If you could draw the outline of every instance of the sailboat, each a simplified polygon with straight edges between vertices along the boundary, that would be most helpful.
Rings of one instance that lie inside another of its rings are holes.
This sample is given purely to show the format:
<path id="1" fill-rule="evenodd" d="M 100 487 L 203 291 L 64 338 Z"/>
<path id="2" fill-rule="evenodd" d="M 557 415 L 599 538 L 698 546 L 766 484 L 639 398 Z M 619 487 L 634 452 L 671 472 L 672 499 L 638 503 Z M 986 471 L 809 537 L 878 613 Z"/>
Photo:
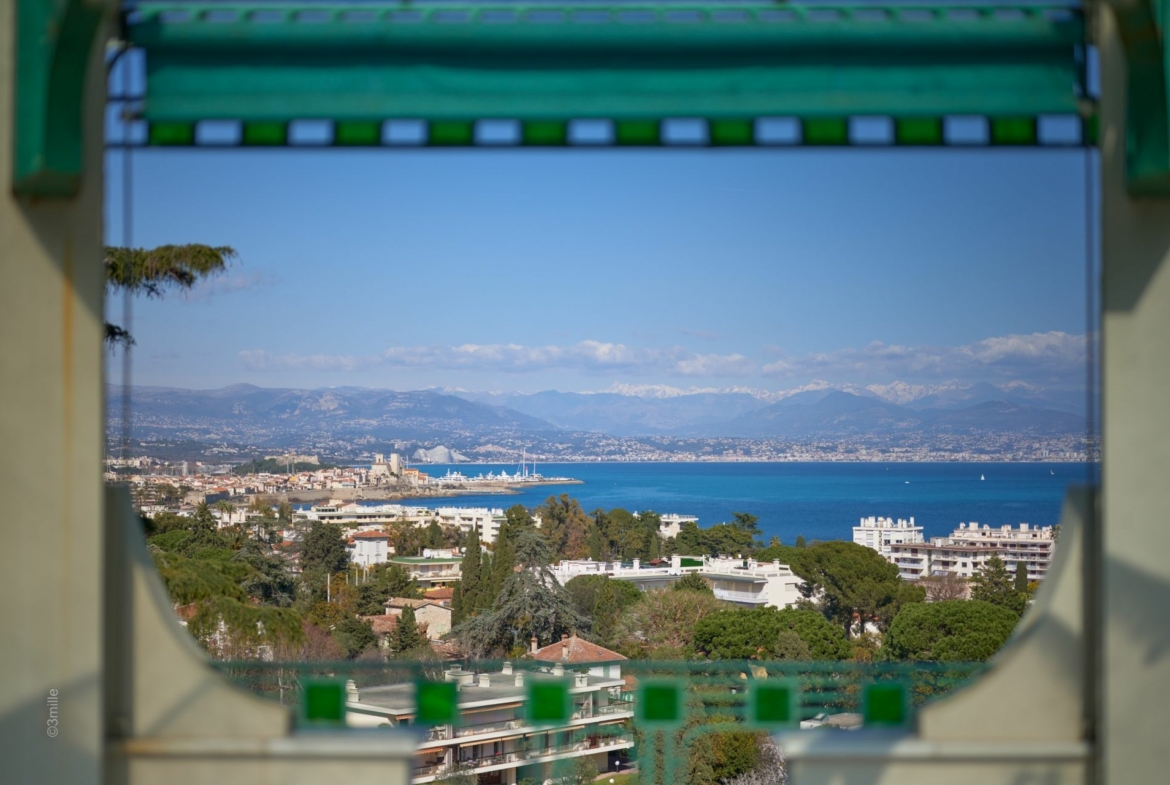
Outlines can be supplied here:
<path id="1" fill-rule="evenodd" d="M 982 473 L 980 479 L 981 481 L 985 481 L 985 477 Z"/>
<path id="2" fill-rule="evenodd" d="M 1053 476 L 1055 475 L 1055 473 L 1054 471 L 1050 469 L 1050 475 Z"/>

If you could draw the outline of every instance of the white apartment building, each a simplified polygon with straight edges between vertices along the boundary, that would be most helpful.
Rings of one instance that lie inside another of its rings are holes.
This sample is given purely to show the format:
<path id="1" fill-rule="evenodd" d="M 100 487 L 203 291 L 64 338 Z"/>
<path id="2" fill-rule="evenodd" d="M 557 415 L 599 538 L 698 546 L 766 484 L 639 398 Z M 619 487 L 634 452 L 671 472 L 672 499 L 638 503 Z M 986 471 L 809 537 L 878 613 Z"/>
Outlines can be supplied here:
<path id="1" fill-rule="evenodd" d="M 922 525 L 916 525 L 913 516 L 906 520 L 871 516 L 866 518 L 861 518 L 858 526 L 853 527 L 853 543 L 878 551 L 889 560 L 892 544 L 925 543 Z"/>
<path id="2" fill-rule="evenodd" d="M 748 607 L 770 606 L 782 609 L 794 605 L 801 597 L 800 588 L 804 581 L 794 574 L 790 567 L 776 560 L 769 562 L 758 562 L 753 559 L 712 559 L 698 572 L 711 586 L 717 599 Z"/>
<path id="3" fill-rule="evenodd" d="M 1045 578 L 1055 547 L 1055 529 L 1051 526 L 1040 527 L 1021 522 L 1017 528 L 1010 525 L 993 527 L 972 522 L 966 524 L 960 523 L 959 528 L 954 530 L 949 539 L 952 544 L 967 546 L 991 548 L 1005 562 L 1009 570 L 1014 572 L 1019 562 L 1026 563 L 1029 581 L 1040 581 Z"/>
<path id="4" fill-rule="evenodd" d="M 660 515 L 660 522 L 659 533 L 662 538 L 670 538 L 677 537 L 680 532 L 682 524 L 689 522 L 698 522 L 697 516 L 686 515 L 682 515 L 675 513 Z"/>
<path id="5" fill-rule="evenodd" d="M 351 563 L 367 567 L 387 562 L 389 558 L 389 538 L 386 533 L 375 531 L 360 531 L 347 538 L 347 549 Z"/>
<path id="6" fill-rule="evenodd" d="M 1044 579 L 1054 551 L 1054 531 L 1052 527 L 1033 527 L 1024 522 L 1018 528 L 1007 525 L 994 528 L 973 523 L 961 524 L 948 538 L 932 538 L 930 543 L 893 543 L 887 559 L 898 566 L 901 576 L 908 580 L 945 572 L 967 578 L 973 577 L 992 556 L 999 556 L 1010 572 L 1014 573 L 1019 562 L 1026 563 L 1029 581 L 1040 581 Z"/>
<path id="7" fill-rule="evenodd" d="M 591 560 L 571 560 L 563 561 L 552 567 L 553 576 L 563 585 L 573 578 L 582 575 L 606 575 L 614 579 L 633 582 L 642 592 L 669 588 L 686 573 L 696 573 L 705 579 L 719 599 L 748 607 L 766 605 L 782 608 L 795 604 L 800 597 L 801 579 L 792 572 L 791 568 L 776 561 L 763 563 L 750 559 L 742 559 L 711 557 L 688 557 L 675 554 L 668 565 L 644 567 L 637 558 L 630 567 L 617 562 L 599 562 Z"/>
<path id="8" fill-rule="evenodd" d="M 447 586 L 461 579 L 461 557 L 416 557 L 394 556 L 389 559 L 390 563 L 402 567 L 408 571 L 412 579 L 423 589 L 427 589 Z"/>
<path id="9" fill-rule="evenodd" d="M 552 664 L 537 660 L 535 670 L 519 670 L 507 661 L 499 672 L 475 674 L 455 668 L 444 673 L 445 679 L 458 684 L 460 725 L 437 726 L 426 731 L 416 753 L 412 781 L 416 785 L 433 782 L 458 768 L 471 771 L 480 783 L 514 784 L 521 772 L 542 782 L 553 776 L 557 761 L 592 756 L 599 772 L 612 771 L 614 762 L 635 744 L 628 725 L 633 715 L 633 701 L 623 691 L 624 683 L 618 667 L 616 675 L 592 662 L 558 661 Z M 399 684 L 358 689 L 350 687 L 346 723 L 355 727 L 394 727 L 411 725 L 415 712 L 413 684 Z M 534 681 L 562 681 L 570 678 L 571 718 L 565 725 L 538 727 L 525 718 L 529 684 Z M 615 659 L 622 656 L 595 646 Z"/>
<path id="10" fill-rule="evenodd" d="M 332 501 L 326 504 L 316 505 L 303 513 L 307 520 L 339 524 L 347 528 L 382 526 L 392 523 L 405 521 L 417 527 L 426 527 L 434 520 L 443 525 L 456 526 L 466 532 L 476 529 L 482 543 L 493 543 L 505 518 L 503 509 L 483 508 L 444 507 L 433 509 L 424 507 L 394 504 L 367 505 Z"/>

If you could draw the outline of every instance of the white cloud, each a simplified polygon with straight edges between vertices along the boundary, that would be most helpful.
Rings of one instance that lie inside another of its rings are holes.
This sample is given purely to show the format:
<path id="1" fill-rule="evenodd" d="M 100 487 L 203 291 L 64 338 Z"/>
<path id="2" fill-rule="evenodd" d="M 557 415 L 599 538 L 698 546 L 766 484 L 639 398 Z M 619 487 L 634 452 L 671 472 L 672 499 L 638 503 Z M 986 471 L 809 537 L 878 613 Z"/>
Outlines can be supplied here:
<path id="1" fill-rule="evenodd" d="M 217 296 L 247 291 L 258 288 L 271 286 L 277 283 L 273 277 L 261 271 L 251 271 L 249 272 L 227 273 L 200 279 L 188 290 L 183 293 L 184 300 L 193 301 L 203 301 Z"/>
<path id="2" fill-rule="evenodd" d="M 466 344 L 446 346 L 390 347 L 374 357 L 323 355 L 273 354 L 261 349 L 241 351 L 238 358 L 251 370 L 358 370 L 374 366 L 397 368 L 428 368 L 442 370 L 525 372 L 549 369 L 573 369 L 594 373 L 628 372 L 700 377 L 753 375 L 756 370 L 756 364 L 743 355 L 697 354 L 683 347 L 649 348 L 592 340 L 588 340 L 567 346 L 528 346 L 516 344 Z"/>
<path id="3" fill-rule="evenodd" d="M 764 366 L 762 372 L 766 375 L 780 377 L 817 377 L 861 383 L 891 379 L 910 380 L 902 383 L 940 384 L 948 380 L 1014 380 L 1027 383 L 1021 376 L 1044 382 L 1081 382 L 1087 358 L 1087 336 L 1052 332 L 992 337 L 961 346 L 902 345 L 873 342 L 861 348 L 848 348 L 826 353 L 813 353 L 800 357 L 782 357 Z"/>

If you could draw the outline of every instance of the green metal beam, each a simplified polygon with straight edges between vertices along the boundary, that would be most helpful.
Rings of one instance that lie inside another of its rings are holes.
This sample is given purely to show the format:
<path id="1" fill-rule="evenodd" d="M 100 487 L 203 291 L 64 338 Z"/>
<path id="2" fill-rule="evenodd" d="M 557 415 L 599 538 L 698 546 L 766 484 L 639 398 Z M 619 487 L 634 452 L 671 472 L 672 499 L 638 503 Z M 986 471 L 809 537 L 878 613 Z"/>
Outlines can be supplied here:
<path id="1" fill-rule="evenodd" d="M 98 26 L 110 5 L 102 0 L 18 0 L 16 11 L 16 69 L 15 82 L 12 190 L 15 194 L 28 197 L 69 197 L 79 190 L 82 165 L 83 107 L 85 80 Z"/>
<path id="2" fill-rule="evenodd" d="M 1128 2 L 1113 2 L 1127 63 L 1126 152 L 1127 184 L 1130 194 L 1147 197 L 1170 196 L 1170 118 L 1168 114 L 1168 60 L 1165 22 L 1170 0 L 1132 0 Z"/>
<path id="3" fill-rule="evenodd" d="M 829 117 L 884 115 L 908 118 L 971 114 L 1006 117 L 1077 113 L 1082 77 L 1079 54 L 1085 33 L 1077 10 L 1046 5 L 966 9 L 913 7 L 801 7 L 727 4 L 630 7 L 472 6 L 202 4 L 146 2 L 139 5 L 128 35 L 147 55 L 146 117 L 152 121 L 189 122 L 212 118 L 276 122 L 315 118 L 366 124 L 390 118 L 424 118 L 433 122 L 494 118 L 558 122 L 568 118 L 609 118 L 631 134 L 637 128 L 620 124 L 686 116 L 729 121 L 768 116 Z M 719 139 L 743 139 L 742 130 L 723 124 Z M 530 126 L 537 138 L 543 133 L 556 127 Z"/>

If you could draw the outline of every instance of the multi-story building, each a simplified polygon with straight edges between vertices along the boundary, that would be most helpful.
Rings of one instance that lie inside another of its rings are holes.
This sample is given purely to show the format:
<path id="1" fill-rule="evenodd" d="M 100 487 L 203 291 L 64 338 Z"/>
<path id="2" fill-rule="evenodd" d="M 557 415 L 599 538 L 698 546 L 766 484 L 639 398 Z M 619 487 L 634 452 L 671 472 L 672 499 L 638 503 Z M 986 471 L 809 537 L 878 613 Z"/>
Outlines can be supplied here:
<path id="1" fill-rule="evenodd" d="M 952 543 L 946 538 L 932 538 L 931 543 L 895 543 L 891 545 L 891 552 L 886 558 L 898 567 L 900 575 L 904 580 L 914 580 L 934 574 L 947 573 L 966 578 L 970 578 L 981 569 L 988 558 L 994 553 L 993 549 Z"/>
<path id="2" fill-rule="evenodd" d="M 389 536 L 383 532 L 375 531 L 359 531 L 349 537 L 347 541 L 347 549 L 351 563 L 363 566 L 370 566 L 387 562 L 389 555 Z"/>
<path id="3" fill-rule="evenodd" d="M 961 523 L 949 538 L 931 538 L 930 543 L 892 543 L 887 559 L 897 566 L 903 579 L 912 580 L 933 574 L 948 573 L 967 578 L 973 577 L 992 556 L 999 556 L 1009 571 L 1014 572 L 1020 562 L 1025 563 L 1029 581 L 1039 581 L 1044 579 L 1053 554 L 1055 542 L 1053 527 L 1033 527 L 1023 522 L 1018 528 L 1007 525 L 995 528 L 973 522 L 968 524 Z"/>
<path id="4" fill-rule="evenodd" d="M 442 525 L 456 526 L 465 532 L 476 530 L 482 543 L 493 543 L 505 518 L 504 510 L 496 508 L 477 508 L 443 507 L 435 509 L 418 506 L 394 504 L 365 505 L 332 501 L 328 503 L 313 506 L 303 514 L 308 520 L 335 523 L 347 528 L 379 527 L 398 522 L 410 523 L 417 527 L 426 527 L 434 520 Z"/>
<path id="5" fill-rule="evenodd" d="M 800 597 L 801 579 L 792 572 L 791 568 L 776 561 L 760 563 L 755 560 L 715 557 L 688 557 L 675 554 L 668 565 L 644 567 L 637 558 L 630 567 L 617 562 L 598 562 L 590 560 L 563 561 L 551 568 L 554 575 L 562 585 L 578 575 L 606 575 L 614 579 L 631 582 L 644 592 L 669 588 L 685 574 L 694 573 L 703 577 L 719 599 L 748 607 L 766 605 L 782 608 L 795 604 Z"/>
<path id="6" fill-rule="evenodd" d="M 447 586 L 461 580 L 461 565 L 462 559 L 458 557 L 438 557 L 437 558 L 394 556 L 389 559 L 390 563 L 402 567 L 408 571 L 412 579 L 424 590 L 437 587 Z"/>
<path id="7" fill-rule="evenodd" d="M 558 761 L 592 756 L 598 772 L 611 771 L 635 742 L 628 724 L 633 715 L 633 702 L 624 689 L 618 654 L 573 637 L 534 653 L 535 669 L 518 669 L 506 661 L 499 672 L 474 674 L 456 668 L 445 672 L 444 679 L 457 682 L 460 724 L 427 728 L 415 757 L 412 782 L 419 785 L 442 779 L 446 774 L 459 770 L 474 774 L 480 784 L 510 785 L 527 776 L 542 782 L 556 775 Z M 412 684 L 398 684 L 350 690 L 347 706 L 347 724 L 357 727 L 394 727 L 411 725 L 416 710 Z M 572 703 L 569 721 L 553 726 L 537 725 L 527 719 L 528 690 L 533 681 L 567 681 Z"/>
<path id="8" fill-rule="evenodd" d="M 706 562 L 699 573 L 710 585 L 717 599 L 748 607 L 768 606 L 782 608 L 793 606 L 801 597 L 800 587 L 804 583 L 789 567 L 776 560 L 769 562 L 758 562 L 753 559 L 716 559 Z"/>
<path id="9" fill-rule="evenodd" d="M 666 538 L 677 537 L 680 532 L 682 524 L 690 522 L 698 522 L 698 517 L 689 515 L 682 515 L 675 513 L 660 515 L 660 520 L 659 533 L 661 537 Z"/>
<path id="10" fill-rule="evenodd" d="M 1020 562 L 1026 563 L 1029 581 L 1044 580 L 1055 548 L 1056 534 L 1052 526 L 1033 526 L 1022 522 L 1017 528 L 1010 525 L 993 527 L 972 522 L 967 524 L 960 523 L 959 528 L 955 529 L 949 539 L 953 544 L 991 549 L 1005 562 L 1009 570 L 1014 571 Z"/>
<path id="11" fill-rule="evenodd" d="M 917 543 L 925 543 L 922 526 L 916 525 L 913 516 L 907 520 L 871 516 L 860 520 L 860 525 L 853 527 L 853 542 L 877 551 L 889 560 L 892 546 L 896 544 Z"/>

